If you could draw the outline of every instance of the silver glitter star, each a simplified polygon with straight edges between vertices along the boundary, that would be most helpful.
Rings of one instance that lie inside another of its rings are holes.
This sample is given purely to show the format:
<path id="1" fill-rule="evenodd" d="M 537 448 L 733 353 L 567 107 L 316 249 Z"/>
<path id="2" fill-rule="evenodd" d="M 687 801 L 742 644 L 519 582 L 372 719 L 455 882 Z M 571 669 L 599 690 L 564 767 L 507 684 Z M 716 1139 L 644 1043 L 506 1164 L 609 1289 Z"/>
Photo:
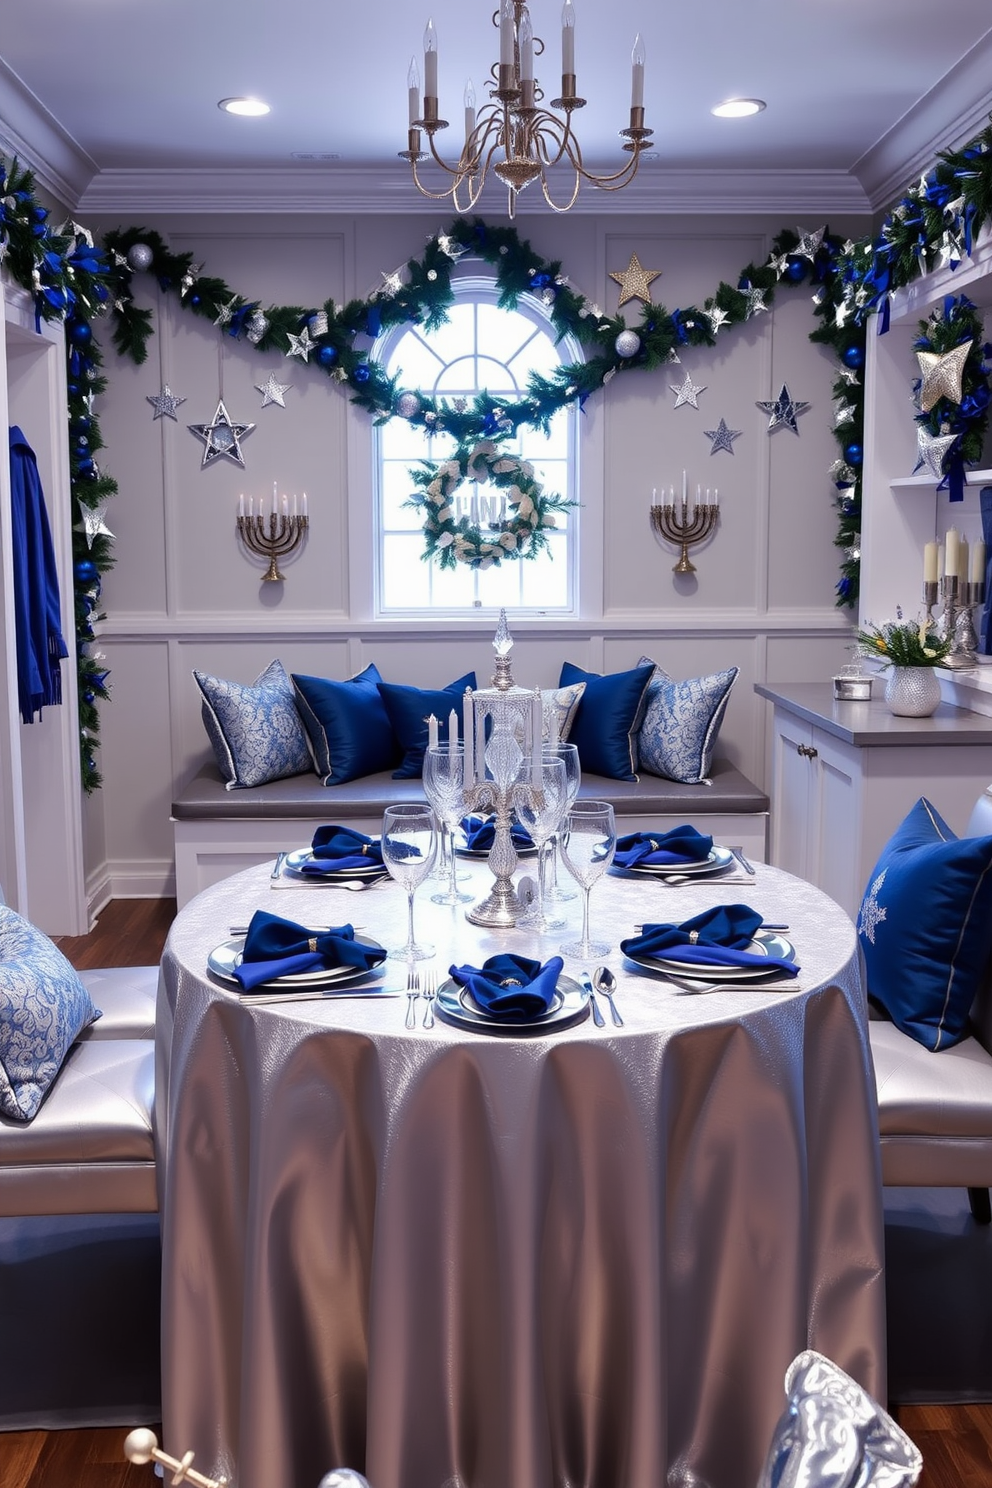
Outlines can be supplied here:
<path id="1" fill-rule="evenodd" d="M 718 333 L 721 327 L 728 321 L 729 317 L 727 312 L 716 305 L 704 312 L 710 321 L 711 329 L 714 334 Z"/>
<path id="2" fill-rule="evenodd" d="M 833 404 L 834 416 L 832 426 L 836 429 L 854 421 L 855 409 L 843 399 L 836 399 Z"/>
<path id="3" fill-rule="evenodd" d="M 209 423 L 188 425 L 189 430 L 204 443 L 201 471 L 219 458 L 227 458 L 244 468 L 245 464 L 240 445 L 241 439 L 246 438 L 256 427 L 254 423 L 236 423 L 231 420 L 223 401 L 219 401 L 213 420 Z"/>
<path id="4" fill-rule="evenodd" d="M 233 317 L 234 309 L 238 307 L 239 300 L 239 296 L 234 296 L 228 303 L 220 308 L 214 321 L 214 325 L 222 327 L 230 323 Z"/>
<path id="5" fill-rule="evenodd" d="M 398 293 L 402 286 L 402 280 L 398 270 L 390 273 L 384 271 L 380 271 L 383 282 L 379 289 L 380 294 L 387 293 L 390 295 L 394 295 Z"/>
<path id="6" fill-rule="evenodd" d="M 842 246 L 842 254 L 847 257 L 851 257 L 855 252 L 857 246 L 853 240 L 847 239 Z"/>
<path id="7" fill-rule="evenodd" d="M 944 459 L 957 438 L 956 434 L 946 434 L 938 436 L 931 435 L 924 425 L 919 425 L 917 430 L 918 458 L 915 470 L 923 466 L 935 480 L 940 481 L 944 476 L 943 463 Z"/>
<path id="8" fill-rule="evenodd" d="M 859 386 L 857 370 L 849 368 L 842 367 L 837 369 L 837 376 L 850 386 Z"/>
<path id="9" fill-rule="evenodd" d="M 964 367 L 973 344 L 970 339 L 943 354 L 921 351 L 916 353 L 922 379 L 918 402 L 922 412 L 929 412 L 942 397 L 947 397 L 952 403 L 960 404 L 962 395 L 962 379 Z"/>
<path id="10" fill-rule="evenodd" d="M 767 312 L 769 308 L 763 301 L 766 291 L 753 287 L 744 291 L 747 301 L 745 318 L 749 319 L 761 312 Z"/>
<path id="11" fill-rule="evenodd" d="M 192 287 L 202 271 L 203 264 L 192 263 L 182 277 L 180 288 L 180 295 L 183 299 Z"/>
<path id="12" fill-rule="evenodd" d="M 798 436 L 797 418 L 810 409 L 811 403 L 793 400 L 789 393 L 787 385 L 783 384 L 779 397 L 773 401 L 757 401 L 755 406 L 769 415 L 768 431 L 772 432 L 778 427 L 786 427 Z"/>
<path id="13" fill-rule="evenodd" d="M 316 344 L 311 338 L 308 327 L 304 326 L 301 334 L 297 336 L 292 333 L 287 333 L 289 344 L 289 349 L 286 354 L 287 357 L 294 356 L 300 357 L 304 362 L 308 362 L 310 352 L 315 349 Z"/>
<path id="14" fill-rule="evenodd" d="M 801 228 L 797 228 L 800 240 L 794 253 L 813 261 L 822 243 L 826 229 L 822 228 L 814 232 L 805 232 Z"/>
<path id="15" fill-rule="evenodd" d="M 783 254 L 779 256 L 772 255 L 769 260 L 769 265 L 775 272 L 776 278 L 780 279 L 787 268 L 788 262 L 788 254 Z"/>
<path id="16" fill-rule="evenodd" d="M 706 437 L 712 441 L 710 452 L 711 456 L 721 450 L 725 450 L 733 455 L 733 441 L 742 435 L 742 431 L 736 431 L 729 428 L 722 417 L 716 430 L 704 431 Z"/>
<path id="17" fill-rule="evenodd" d="M 696 386 L 693 382 L 691 374 L 687 373 L 684 381 L 680 386 L 670 385 L 671 389 L 676 395 L 675 408 L 687 404 L 692 407 L 698 409 L 697 397 L 701 392 L 706 390 L 706 386 Z"/>
<path id="18" fill-rule="evenodd" d="M 253 385 L 263 395 L 261 405 L 263 409 L 271 404 L 275 404 L 285 409 L 284 393 L 291 388 L 292 384 L 281 384 L 277 379 L 274 373 L 270 373 L 266 383 Z"/>
<path id="19" fill-rule="evenodd" d="M 673 346 L 669 351 L 665 359 L 667 364 L 681 364 L 681 360 Z"/>
<path id="20" fill-rule="evenodd" d="M 848 302 L 843 301 L 835 306 L 835 328 L 843 328 L 851 312 L 852 307 Z"/>
<path id="21" fill-rule="evenodd" d="M 878 904 L 878 895 L 888 870 L 884 869 L 874 881 L 862 903 L 859 916 L 858 933 L 866 936 L 871 944 L 875 945 L 875 931 L 878 925 L 886 919 L 886 908 Z"/>
<path id="22" fill-rule="evenodd" d="M 159 395 L 155 396 L 147 395 L 146 400 L 153 406 L 154 412 L 153 421 L 167 416 L 177 422 L 176 411 L 187 399 L 173 395 L 168 384 L 164 384 Z"/>
<path id="23" fill-rule="evenodd" d="M 105 524 L 105 517 L 108 503 L 105 499 L 92 509 L 81 508 L 81 521 L 76 524 L 74 530 L 82 532 L 85 536 L 88 547 L 92 548 L 96 536 L 101 534 L 111 539 L 115 536 Z"/>

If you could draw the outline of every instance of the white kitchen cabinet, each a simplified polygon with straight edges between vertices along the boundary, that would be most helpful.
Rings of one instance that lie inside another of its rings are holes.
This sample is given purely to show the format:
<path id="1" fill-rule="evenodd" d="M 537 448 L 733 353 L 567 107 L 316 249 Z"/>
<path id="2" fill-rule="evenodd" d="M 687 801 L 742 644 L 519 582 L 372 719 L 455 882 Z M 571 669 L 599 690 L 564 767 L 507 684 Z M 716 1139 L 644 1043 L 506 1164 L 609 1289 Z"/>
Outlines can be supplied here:
<path id="1" fill-rule="evenodd" d="M 992 718 L 943 703 L 931 719 L 896 718 L 880 697 L 863 703 L 833 700 L 831 684 L 757 684 L 755 691 L 774 704 L 771 799 L 771 862 L 814 883 L 855 917 L 874 864 L 889 837 L 918 798 L 926 795 L 955 832 L 962 833 L 977 796 L 992 780 Z"/>

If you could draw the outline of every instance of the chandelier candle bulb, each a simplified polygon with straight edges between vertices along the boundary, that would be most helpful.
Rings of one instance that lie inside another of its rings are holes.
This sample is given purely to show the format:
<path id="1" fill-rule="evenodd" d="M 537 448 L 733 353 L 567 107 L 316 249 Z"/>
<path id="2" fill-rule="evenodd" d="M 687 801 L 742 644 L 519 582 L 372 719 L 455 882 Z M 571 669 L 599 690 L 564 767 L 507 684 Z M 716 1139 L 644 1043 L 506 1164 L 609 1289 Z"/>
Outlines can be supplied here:
<path id="1" fill-rule="evenodd" d="M 420 76 L 419 67 L 415 56 L 411 61 L 408 73 L 408 123 L 410 128 L 414 128 L 418 124 L 421 115 L 420 94 Z"/>
<path id="2" fill-rule="evenodd" d="M 469 80 L 466 86 L 464 96 L 464 121 L 466 145 L 468 145 L 475 130 L 476 124 L 476 95 L 473 83 Z"/>
<path id="3" fill-rule="evenodd" d="M 512 69 L 514 65 L 515 35 L 515 27 L 514 22 L 515 16 L 513 0 L 503 0 L 500 15 L 500 65 Z"/>
<path id="4" fill-rule="evenodd" d="M 574 77 L 575 71 L 575 15 L 572 0 L 565 0 L 561 14 L 562 38 L 562 71 L 563 77 Z M 563 81 L 563 92 L 566 92 Z"/>
<path id="5" fill-rule="evenodd" d="M 428 22 L 424 35 L 424 87 L 425 99 L 429 98 L 436 101 L 438 94 L 438 69 L 437 34 L 431 17 Z"/>
<path id="6" fill-rule="evenodd" d="M 631 97 L 631 109 L 643 109 L 644 97 L 644 75 L 645 53 L 644 45 L 639 32 L 636 36 L 631 56 L 632 70 Z"/>
<path id="7" fill-rule="evenodd" d="M 533 30 L 528 11 L 524 10 L 518 29 L 518 43 L 520 59 L 520 79 L 522 84 L 529 82 L 533 84 L 534 76 L 533 47 Z"/>

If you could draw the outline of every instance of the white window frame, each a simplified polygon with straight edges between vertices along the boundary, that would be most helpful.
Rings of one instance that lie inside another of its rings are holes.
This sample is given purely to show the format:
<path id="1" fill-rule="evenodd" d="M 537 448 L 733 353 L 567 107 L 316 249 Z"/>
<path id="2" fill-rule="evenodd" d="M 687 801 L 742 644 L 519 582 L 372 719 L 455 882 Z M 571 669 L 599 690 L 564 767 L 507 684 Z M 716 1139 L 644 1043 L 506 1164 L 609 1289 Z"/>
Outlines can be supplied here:
<path id="1" fill-rule="evenodd" d="M 373 617 L 379 621 L 414 620 L 438 616 L 448 619 L 488 619 L 496 616 L 499 606 L 477 601 L 470 606 L 433 604 L 428 607 L 386 606 L 383 587 L 382 433 L 377 427 L 372 432 L 371 447 L 372 483 Z M 574 619 L 580 615 L 579 448 L 578 408 L 573 404 L 567 408 L 566 457 L 567 480 L 561 493 L 574 504 L 570 510 L 567 552 L 567 602 L 552 608 L 506 602 L 510 615 L 524 619 L 546 616 L 550 619 Z M 534 296 L 521 295 L 516 308 L 548 337 L 564 365 L 582 360 L 581 345 L 568 335 L 556 342 L 553 324 L 545 307 Z M 474 273 L 452 279 L 456 296 L 497 306 L 500 293 L 495 280 Z M 370 352 L 370 359 L 385 363 L 398 342 L 414 328 L 406 325 L 391 328 L 376 341 Z"/>

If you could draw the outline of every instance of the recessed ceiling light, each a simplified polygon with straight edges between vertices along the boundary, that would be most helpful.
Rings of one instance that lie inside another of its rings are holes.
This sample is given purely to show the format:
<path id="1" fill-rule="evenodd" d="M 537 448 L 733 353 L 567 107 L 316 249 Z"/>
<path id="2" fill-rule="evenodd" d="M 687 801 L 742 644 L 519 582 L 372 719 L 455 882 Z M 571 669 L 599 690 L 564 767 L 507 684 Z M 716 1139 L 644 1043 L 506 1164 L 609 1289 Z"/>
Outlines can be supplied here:
<path id="1" fill-rule="evenodd" d="M 717 117 L 730 118 L 738 118 L 753 115 L 762 111 L 766 108 L 766 104 L 763 100 L 752 98 L 733 98 L 712 107 L 711 113 Z"/>
<path id="2" fill-rule="evenodd" d="M 222 110 L 235 115 L 253 117 L 267 115 L 270 111 L 270 106 L 261 100 L 249 97 L 233 97 L 220 100 L 217 106 Z"/>

